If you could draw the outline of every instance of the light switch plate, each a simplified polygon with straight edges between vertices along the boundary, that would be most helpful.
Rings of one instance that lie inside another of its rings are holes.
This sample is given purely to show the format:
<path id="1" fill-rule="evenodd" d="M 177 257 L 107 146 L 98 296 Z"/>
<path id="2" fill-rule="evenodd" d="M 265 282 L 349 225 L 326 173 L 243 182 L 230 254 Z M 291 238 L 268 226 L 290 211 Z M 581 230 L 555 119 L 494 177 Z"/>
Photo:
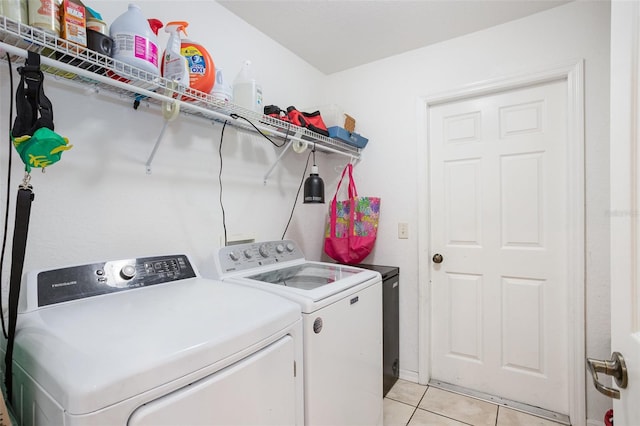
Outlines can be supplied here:
<path id="1" fill-rule="evenodd" d="M 408 239 L 409 237 L 408 223 L 398 223 L 398 238 L 401 239 Z"/>

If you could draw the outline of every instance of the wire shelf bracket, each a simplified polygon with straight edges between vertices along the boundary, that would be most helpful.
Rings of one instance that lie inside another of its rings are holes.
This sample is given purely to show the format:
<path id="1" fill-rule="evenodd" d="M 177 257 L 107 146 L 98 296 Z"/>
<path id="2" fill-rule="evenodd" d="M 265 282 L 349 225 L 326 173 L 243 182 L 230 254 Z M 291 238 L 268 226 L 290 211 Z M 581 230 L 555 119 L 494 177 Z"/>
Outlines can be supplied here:
<path id="1" fill-rule="evenodd" d="M 0 53 L 5 52 L 22 61 L 28 56 L 28 50 L 41 54 L 41 66 L 43 71 L 65 81 L 76 82 L 92 91 L 109 93 L 138 102 L 142 99 L 150 104 L 162 109 L 164 105 L 178 105 L 181 114 L 191 115 L 222 123 L 226 122 L 237 128 L 255 133 L 264 132 L 287 143 L 279 157 L 265 175 L 265 182 L 295 140 L 300 145 L 313 143 L 318 151 L 347 156 L 351 160 L 360 158 L 361 149 L 275 118 L 251 111 L 213 97 L 212 95 L 189 88 L 96 52 L 50 34 L 40 29 L 23 24 L 0 15 Z M 166 122 L 146 165 L 149 173 L 152 160 L 163 136 L 167 124 Z M 248 121 L 233 119 L 233 116 L 241 116 Z"/>

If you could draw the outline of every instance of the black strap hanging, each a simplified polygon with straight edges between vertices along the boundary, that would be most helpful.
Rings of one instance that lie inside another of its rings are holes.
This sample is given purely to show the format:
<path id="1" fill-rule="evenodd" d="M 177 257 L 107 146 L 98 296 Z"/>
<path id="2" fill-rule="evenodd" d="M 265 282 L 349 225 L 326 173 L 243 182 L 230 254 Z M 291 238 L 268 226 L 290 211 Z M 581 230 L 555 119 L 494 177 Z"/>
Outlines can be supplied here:
<path id="1" fill-rule="evenodd" d="M 8 312 L 8 338 L 5 359 L 5 383 L 9 402 L 12 402 L 12 379 L 13 351 L 17 318 L 17 311 L 24 263 L 31 207 L 34 196 L 31 186 L 27 184 L 26 179 L 24 184 L 20 186 L 17 197 L 12 252 Z"/>
<path id="2" fill-rule="evenodd" d="M 53 109 L 51 101 L 45 96 L 43 85 L 44 75 L 40 68 L 40 55 L 29 50 L 27 60 L 24 66 L 18 68 L 21 79 L 16 91 L 16 118 L 12 130 L 12 136 L 16 138 L 27 135 L 32 135 L 38 129 L 44 127 L 54 130 L 53 115 Z"/>
<path id="3" fill-rule="evenodd" d="M 40 67 L 40 55 L 29 51 L 27 59 L 24 66 L 18 68 L 21 79 L 16 91 L 16 116 L 11 132 L 11 140 L 25 166 L 25 170 L 29 172 L 34 167 L 43 169 L 48 166 L 55 163 L 61 159 L 62 152 L 72 148 L 67 139 L 54 132 L 53 113 L 52 103 L 44 92 L 44 75 Z"/>

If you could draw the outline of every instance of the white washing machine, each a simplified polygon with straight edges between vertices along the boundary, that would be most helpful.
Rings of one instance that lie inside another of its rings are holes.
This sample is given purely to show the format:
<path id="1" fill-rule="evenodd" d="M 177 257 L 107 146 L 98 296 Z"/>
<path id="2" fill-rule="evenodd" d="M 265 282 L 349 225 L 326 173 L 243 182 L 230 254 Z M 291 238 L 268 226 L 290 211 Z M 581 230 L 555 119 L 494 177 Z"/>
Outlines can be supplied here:
<path id="1" fill-rule="evenodd" d="M 268 293 L 201 278 L 185 254 L 103 262 L 31 273 L 23 284 L 18 317 L 13 358 L 13 408 L 20 425 L 266 425 L 303 424 L 302 331 L 300 307 L 295 303 Z"/>
<path id="2" fill-rule="evenodd" d="M 305 400 L 305 425 L 323 425 L 382 425 L 382 292 L 380 273 L 355 267 L 319 262 L 307 261 L 299 248 L 292 240 L 246 244 L 224 247 L 217 252 L 210 268 L 202 268 L 204 273 L 227 282 L 264 290 L 293 300 L 301 306 L 303 316 Z"/>

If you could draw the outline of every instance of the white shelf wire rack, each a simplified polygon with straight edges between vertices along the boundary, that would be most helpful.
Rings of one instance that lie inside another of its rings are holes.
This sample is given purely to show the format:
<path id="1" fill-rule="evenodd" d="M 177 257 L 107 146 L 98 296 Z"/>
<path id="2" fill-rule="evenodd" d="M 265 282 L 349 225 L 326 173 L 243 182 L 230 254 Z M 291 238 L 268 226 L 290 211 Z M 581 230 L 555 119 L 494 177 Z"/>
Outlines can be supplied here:
<path id="1" fill-rule="evenodd" d="M 159 107 L 179 106 L 180 112 L 221 123 L 225 123 L 253 132 L 257 129 L 272 138 L 288 141 L 287 150 L 295 143 L 301 146 L 314 146 L 319 151 L 345 155 L 352 161 L 360 159 L 361 149 L 272 117 L 251 111 L 215 98 L 209 94 L 189 88 L 55 36 L 39 28 L 29 26 L 0 15 L 0 59 L 5 60 L 5 52 L 12 56 L 12 61 L 18 64 L 23 63 L 29 51 L 40 53 L 42 70 L 60 80 L 78 83 L 92 90 L 109 92 L 129 101 L 131 105 L 140 100 Z M 275 166 L 277 161 L 266 174 L 265 182 Z"/>

